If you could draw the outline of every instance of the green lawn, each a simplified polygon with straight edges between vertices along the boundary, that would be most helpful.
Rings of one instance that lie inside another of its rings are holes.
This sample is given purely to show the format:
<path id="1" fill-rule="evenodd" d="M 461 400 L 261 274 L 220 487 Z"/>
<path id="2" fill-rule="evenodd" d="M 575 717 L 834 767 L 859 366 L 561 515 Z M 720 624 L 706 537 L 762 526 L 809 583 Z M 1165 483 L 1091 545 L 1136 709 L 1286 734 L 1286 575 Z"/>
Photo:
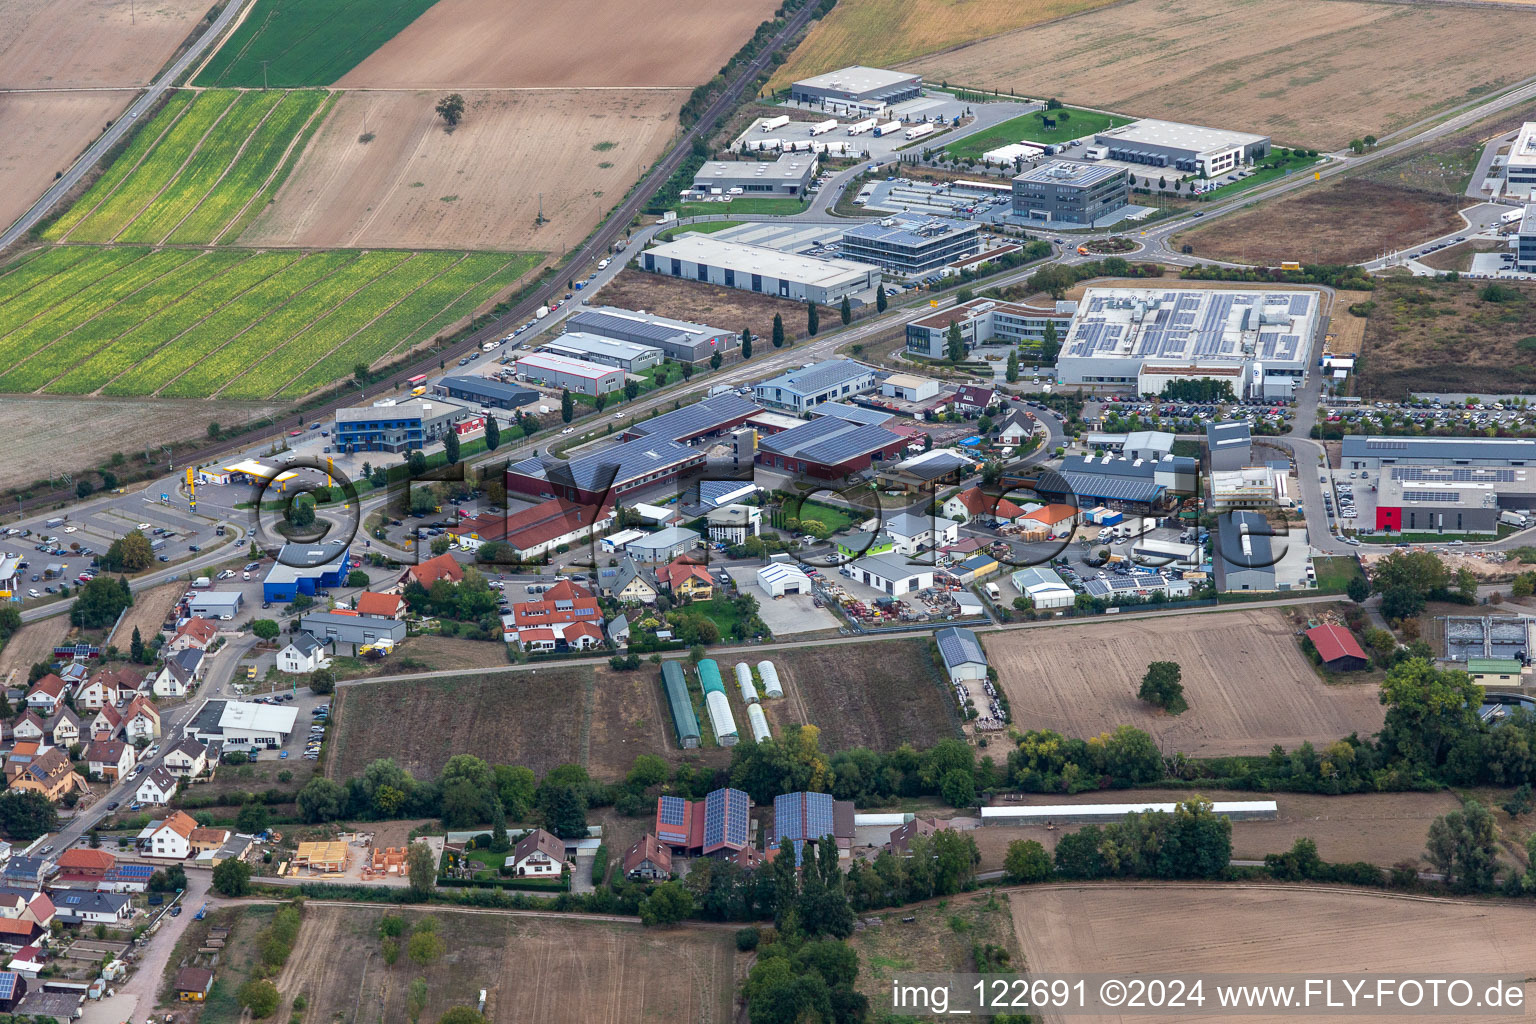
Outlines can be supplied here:
<path id="1" fill-rule="evenodd" d="M 1293 151 L 1289 151 L 1283 160 L 1265 162 L 1274 162 L 1278 166 L 1262 167 L 1250 176 L 1207 192 L 1198 198 L 1202 201 L 1212 201 L 1226 199 L 1234 195 L 1308 168 L 1322 164 L 1321 160 L 1303 156 L 1298 158 Z"/>
<path id="2" fill-rule="evenodd" d="M 984 152 L 1023 141 L 1047 144 L 1058 143 L 1087 136 L 1129 123 L 1133 119 L 1073 108 L 1065 107 L 1055 111 L 1040 111 L 1018 117 L 951 143 L 944 147 L 949 159 L 978 160 Z M 1057 118 L 1057 127 L 1049 130 L 1043 126 L 1042 114 Z"/>
<path id="3" fill-rule="evenodd" d="M 821 522 L 832 533 L 842 532 L 850 527 L 854 521 L 853 515 L 845 510 L 816 501 L 806 501 L 799 508 L 798 518 L 802 520 L 812 519 Z M 790 514 L 791 509 L 786 507 L 786 515 Z"/>
<path id="4" fill-rule="evenodd" d="M 1364 575 L 1356 559 L 1349 556 L 1314 557 L 1313 563 L 1317 576 L 1318 592 L 1329 594 L 1340 594 L 1345 592 L 1351 579 Z"/>
<path id="5" fill-rule="evenodd" d="M 687 611 L 700 613 L 716 625 L 723 640 L 730 640 L 734 627 L 741 621 L 741 617 L 728 599 L 722 597 L 717 593 L 709 602 L 694 602 L 686 606 Z M 722 676 L 728 666 L 722 664 Z"/>
<path id="6" fill-rule="evenodd" d="M 712 233 L 742 225 L 742 221 L 727 220 L 680 226 L 660 233 L 656 236 L 656 240 L 662 242 L 670 241 L 678 235 L 690 232 L 705 233 Z M 717 205 L 715 204 L 689 204 L 693 205 Z"/>
<path id="7" fill-rule="evenodd" d="M 432 6 L 435 0 L 257 0 L 237 29 L 226 39 L 193 84 L 198 86 L 269 87 L 282 88 L 331 85 Z"/>
<path id="8" fill-rule="evenodd" d="M 680 204 L 677 211 L 680 218 L 709 215 L 745 214 L 750 215 L 793 215 L 804 211 L 810 205 L 806 201 L 791 197 L 759 197 L 737 196 L 727 203 L 705 202 L 687 202 Z M 689 230 L 701 230 L 696 227 Z"/>

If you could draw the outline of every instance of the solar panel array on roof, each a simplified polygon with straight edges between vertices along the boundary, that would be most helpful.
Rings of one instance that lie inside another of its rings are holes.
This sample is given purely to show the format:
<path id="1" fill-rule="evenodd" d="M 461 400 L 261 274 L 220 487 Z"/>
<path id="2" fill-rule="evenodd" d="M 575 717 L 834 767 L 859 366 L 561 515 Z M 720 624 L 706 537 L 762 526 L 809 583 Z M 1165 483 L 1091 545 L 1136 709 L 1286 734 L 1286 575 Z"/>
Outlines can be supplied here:
<path id="1" fill-rule="evenodd" d="M 1391 466 L 1389 470 L 1391 478 L 1397 480 L 1427 482 L 1514 482 L 1519 478 L 1515 470 L 1506 468 L 1462 467 Z"/>
<path id="2" fill-rule="evenodd" d="M 628 429 L 629 433 L 652 437 L 658 436 L 680 441 L 720 428 L 722 424 L 762 411 L 757 404 L 735 394 L 722 395 L 636 423 Z"/>
<path id="3" fill-rule="evenodd" d="M 6 971 L 0 973 L 0 1000 L 10 1000 L 14 998 L 19 975 L 14 972 Z"/>
<path id="4" fill-rule="evenodd" d="M 1117 477 L 1077 472 L 1066 472 L 1059 475 L 1064 482 L 1068 493 L 1090 498 L 1123 501 L 1148 502 L 1156 500 L 1164 491 L 1164 487 L 1154 481 L 1127 477 Z"/>
<path id="5" fill-rule="evenodd" d="M 855 424 L 834 416 L 811 420 L 802 426 L 762 439 L 759 443 L 760 448 L 772 453 L 825 465 L 836 465 L 902 441 L 900 436 L 880 426 Z"/>
<path id="6" fill-rule="evenodd" d="M 748 796 L 744 791 L 729 788 L 712 791 L 706 796 L 703 850 L 706 855 L 722 848 L 740 849 L 746 845 L 749 825 L 748 819 L 750 803 Z"/>
<path id="7" fill-rule="evenodd" d="M 946 666 L 953 666 L 968 663 L 987 664 L 987 659 L 975 634 L 971 630 L 958 627 L 949 627 L 936 631 L 935 639 Z"/>

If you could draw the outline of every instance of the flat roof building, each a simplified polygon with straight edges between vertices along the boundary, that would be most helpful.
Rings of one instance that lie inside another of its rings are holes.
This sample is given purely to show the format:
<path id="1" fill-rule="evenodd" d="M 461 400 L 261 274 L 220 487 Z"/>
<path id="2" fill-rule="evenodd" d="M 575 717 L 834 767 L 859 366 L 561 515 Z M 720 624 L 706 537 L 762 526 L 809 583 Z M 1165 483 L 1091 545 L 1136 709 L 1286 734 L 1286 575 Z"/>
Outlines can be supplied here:
<path id="1" fill-rule="evenodd" d="M 1260 159 L 1269 153 L 1270 139 L 1266 136 L 1204 127 L 1154 119 L 1145 119 L 1099 133 L 1095 140 L 1097 145 L 1109 147 L 1108 159 L 1159 168 L 1169 168 L 1177 172 L 1197 174 L 1209 178 L 1226 173 L 1246 163 Z"/>
<path id="2" fill-rule="evenodd" d="M 859 473 L 895 457 L 906 447 L 907 439 L 881 426 L 856 423 L 836 417 L 830 416 L 811 420 L 796 428 L 760 439 L 755 461 L 759 466 L 826 479 L 838 479 L 853 473 Z"/>
<path id="3" fill-rule="evenodd" d="M 938 380 L 907 373 L 893 373 L 881 383 L 880 390 L 882 395 L 910 402 L 920 402 L 936 397 L 939 389 Z"/>
<path id="4" fill-rule="evenodd" d="M 911 217 L 894 216 L 856 225 L 843 231 L 840 247 L 843 256 L 851 260 L 874 264 L 891 273 L 907 276 L 926 274 L 977 251 L 981 245 L 979 224 L 938 217 Z"/>
<path id="5" fill-rule="evenodd" d="M 718 351 L 728 362 L 737 351 L 738 333 L 639 311 L 626 310 L 614 307 L 595 307 L 579 310 L 564 321 L 565 328 L 572 331 L 629 341 L 660 348 L 668 358 L 685 362 L 697 363 L 709 360 Z"/>
<path id="6" fill-rule="evenodd" d="M 577 331 L 572 331 L 558 336 L 540 347 L 540 351 L 564 357 L 618 368 L 631 373 L 637 373 L 661 364 L 666 356 L 659 347 Z"/>
<path id="7" fill-rule="evenodd" d="M 1512 146 L 1506 164 L 1506 194 L 1519 198 L 1529 198 L 1536 194 L 1536 122 L 1525 122 L 1520 129 Z M 1527 222 L 1532 221 L 1529 207 L 1526 214 Z M 1536 221 L 1527 225 L 1536 232 Z"/>
<path id="8" fill-rule="evenodd" d="M 1128 202 L 1128 173 L 1124 168 L 1105 164 L 1092 164 L 1054 160 L 1013 177 L 1012 210 L 1014 215 L 1034 222 L 1088 225 L 1123 208 Z"/>
<path id="9" fill-rule="evenodd" d="M 385 399 L 371 405 L 338 409 L 335 415 L 335 444 L 343 451 L 388 451 L 398 453 L 421 448 L 446 433 L 451 426 L 466 415 L 463 409 L 454 405 L 417 399 L 401 401 Z"/>
<path id="10" fill-rule="evenodd" d="M 533 353 L 522 357 L 516 363 L 516 373 L 523 379 L 541 382 L 547 386 L 567 389 L 573 392 L 594 396 L 621 390 L 626 374 L 618 368 L 547 353 Z"/>
<path id="11" fill-rule="evenodd" d="M 231 619 L 239 612 L 244 600 L 243 592 L 237 590 L 227 591 L 210 590 L 195 593 L 188 603 L 189 612 L 194 616 L 212 620 L 218 619 L 227 620 Z"/>
<path id="12" fill-rule="evenodd" d="M 1384 466 L 1377 478 L 1376 525 L 1377 530 L 1435 533 L 1496 533 L 1502 510 L 1528 508 L 1536 502 L 1536 469 L 1515 467 L 1417 466 Z"/>
<path id="13" fill-rule="evenodd" d="M 433 390 L 459 400 L 478 403 L 486 407 L 506 409 L 514 409 L 538 401 L 540 394 L 531 389 L 483 377 L 473 376 L 447 377 L 435 384 Z"/>
<path id="14" fill-rule="evenodd" d="M 715 285 L 808 302 L 838 304 L 844 298 L 875 290 L 881 282 L 881 271 L 876 267 L 839 259 L 825 259 L 785 252 L 768 247 L 724 240 L 712 235 L 687 233 L 676 239 L 650 248 L 641 256 L 644 270 Z"/>
<path id="15" fill-rule="evenodd" d="M 1341 445 L 1341 468 L 1374 470 L 1394 465 L 1465 467 L 1470 466 L 1505 467 L 1536 466 L 1536 438 L 1451 437 L 1407 437 L 1364 435 L 1345 435 Z"/>
<path id="16" fill-rule="evenodd" d="M 1536 203 L 1528 203 L 1524 208 L 1522 219 L 1518 229 L 1513 237 L 1514 247 L 1516 251 L 1516 270 L 1527 273 L 1536 273 Z"/>
<path id="17" fill-rule="evenodd" d="M 556 497 L 583 504 L 609 503 L 625 493 L 655 486 L 674 480 L 686 470 L 705 465 L 705 451 L 666 438 L 642 437 L 568 461 L 545 457 L 525 459 L 510 466 L 506 474 L 506 487 L 509 492 L 530 497 Z"/>
<path id="18" fill-rule="evenodd" d="M 789 371 L 754 385 L 754 396 L 760 403 L 801 413 L 819 405 L 873 390 L 876 386 L 875 374 L 871 368 L 847 359 L 828 359 Z"/>
<path id="19" fill-rule="evenodd" d="M 855 65 L 795 82 L 790 89 L 793 102 L 812 105 L 832 113 L 867 115 L 882 112 L 889 105 L 916 98 L 922 94 L 922 76 L 877 68 Z"/>
<path id="20" fill-rule="evenodd" d="M 817 156 L 812 153 L 784 153 L 772 162 L 748 160 L 706 161 L 693 176 L 693 191 L 709 194 L 728 194 L 739 188 L 739 194 L 799 196 L 805 193 L 817 170 Z"/>
<path id="21" fill-rule="evenodd" d="M 1054 325 L 1058 339 L 1065 338 L 1077 307 L 1075 301 L 1059 301 L 1050 306 L 1039 306 L 988 299 L 972 299 L 943 311 L 929 314 L 906 324 L 906 347 L 908 351 L 934 358 L 946 357 L 947 333 L 951 323 L 958 323 L 965 351 L 992 341 L 1039 344 L 1045 340 L 1047 323 Z"/>
<path id="22" fill-rule="evenodd" d="M 1215 471 L 1229 471 L 1243 468 L 1252 464 L 1250 428 L 1246 422 L 1208 423 L 1206 430 L 1206 436 L 1210 470 Z"/>
<path id="23" fill-rule="evenodd" d="M 1304 375 L 1317 325 L 1318 297 L 1313 291 L 1128 288 L 1087 288 L 1065 340 L 1056 367 L 1062 385 L 1097 385 L 1146 391 L 1143 378 L 1154 374 L 1158 381 L 1207 378 L 1231 380 L 1235 397 L 1288 398 Z"/>

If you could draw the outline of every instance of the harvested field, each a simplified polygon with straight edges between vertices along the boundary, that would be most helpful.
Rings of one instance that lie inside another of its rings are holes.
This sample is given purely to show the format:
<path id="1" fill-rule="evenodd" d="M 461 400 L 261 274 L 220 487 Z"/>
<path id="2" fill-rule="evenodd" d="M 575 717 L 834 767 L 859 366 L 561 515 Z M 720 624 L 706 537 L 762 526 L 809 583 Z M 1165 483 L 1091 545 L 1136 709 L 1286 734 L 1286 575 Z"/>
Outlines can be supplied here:
<path id="1" fill-rule="evenodd" d="M 8 224 L 28 209 L 53 181 L 55 173 L 67 170 L 76 159 L 132 99 L 133 91 L 0 93 L 0 173 L 0 224 Z"/>
<path id="2" fill-rule="evenodd" d="M 708 80 L 751 37 L 759 24 L 774 14 L 774 0 L 740 0 L 726 5 L 700 0 L 674 0 L 637 18 L 634 7 L 623 0 L 576 0 L 556 5 L 535 4 L 521 7 L 516 18 L 508 18 L 506 5 L 495 0 L 441 0 L 338 82 L 344 88 L 431 89 L 629 87 L 692 87 Z M 572 26 L 580 26 L 581 48 L 571 48 Z"/>
<path id="3" fill-rule="evenodd" d="M 1280 611 L 1254 609 L 1149 621 L 1106 622 L 981 636 L 1011 705 L 1015 724 L 1022 729 L 1051 729 L 1075 737 L 1092 737 L 1126 723 L 1149 732 L 1162 749 L 1198 756 L 1262 754 L 1277 743 L 1289 749 L 1305 741 L 1328 743 L 1357 731 L 1363 735 L 1379 730 L 1384 714 L 1373 686 L 1325 686 L 1305 658 Z M 1159 650 L 1180 664 L 1185 696 L 1191 709 L 1176 717 L 1161 714 L 1134 697 L 1140 679 Z"/>
<path id="4" fill-rule="evenodd" d="M 687 760 L 691 762 L 723 766 L 729 763 L 729 751 L 722 748 L 682 751 L 677 747 L 658 671 L 648 663 L 636 672 L 615 672 L 607 668 L 596 668 L 589 719 L 586 766 L 594 778 L 619 779 L 627 773 L 637 755 L 643 753 L 657 754 L 673 761 Z M 746 734 L 745 711 L 738 706 L 732 706 L 739 730 Z M 722 671 L 728 671 L 730 666 L 722 664 Z"/>
<path id="5" fill-rule="evenodd" d="M 737 330 L 745 326 L 764 339 L 771 338 L 773 317 L 777 313 L 783 316 L 786 340 L 793 341 L 805 336 L 806 316 L 804 303 L 626 268 L 604 287 L 601 296 L 605 304 L 627 309 L 643 309 L 660 315 Z M 830 314 L 825 309 L 822 314 L 824 321 Z"/>
<path id="6" fill-rule="evenodd" d="M 1536 941 L 1525 907 L 1482 901 L 1421 901 L 1366 892 L 1310 891 L 1301 887 L 1095 884 L 1082 886 L 1051 886 L 1018 892 L 1010 896 L 1018 938 L 1031 971 L 1046 974 L 1098 971 L 1141 974 L 1252 972 L 1339 974 L 1349 972 L 1440 977 L 1461 972 L 1486 972 L 1526 978 L 1536 953 Z M 1099 1022 L 1147 1020 L 1145 1016 L 1048 1017 L 1044 1019 Z M 1297 1019 L 1292 1016 L 1242 1016 L 1245 1021 L 1279 1022 Z M 1310 1021 L 1347 1021 L 1359 1018 L 1311 1014 Z M 1468 1015 L 1457 1020 L 1494 1022 L 1504 1017 Z"/>
<path id="7" fill-rule="evenodd" d="M 135 627 L 139 630 L 142 638 L 146 644 L 159 633 L 163 624 L 168 618 L 175 601 L 186 590 L 185 582 L 169 582 L 136 594 L 132 605 L 117 628 L 112 641 L 120 650 L 127 652 Z"/>
<path id="8" fill-rule="evenodd" d="M 779 650 L 761 655 L 774 662 L 785 689 L 785 699 L 765 702 L 765 710 L 776 733 L 788 724 L 810 724 L 820 728 L 822 750 L 832 752 L 861 746 L 884 752 L 908 743 L 920 749 L 958 735 L 956 706 L 947 683 L 941 680 L 929 650 L 929 640 L 904 638 L 872 643 Z"/>
<path id="9" fill-rule="evenodd" d="M 154 4 L 122 0 L 73 0 L 67 4 L 51 0 L 9 0 L 0 6 L 0 89 L 45 89 L 138 87 L 147 83 L 199 23 L 212 4 L 210 0 L 160 0 Z"/>
<path id="10" fill-rule="evenodd" d="M 1031 29 L 1017 31 L 908 63 L 904 68 L 923 73 L 926 79 L 1043 97 L 1134 115 L 1186 120 L 1197 110 L 1201 124 L 1273 135 L 1278 143 L 1332 150 L 1368 133 L 1379 136 L 1428 116 L 1450 104 L 1520 78 L 1521 70 L 1504 60 L 1504 42 L 1530 31 L 1528 13 L 1523 10 L 1363 3 L 1326 0 L 1133 0 Z M 1436 45 L 1427 52 L 1422 42 L 1432 37 Z"/>
<path id="11" fill-rule="evenodd" d="M 1287 260 L 1326 264 L 1359 263 L 1379 257 L 1388 250 L 1396 249 L 1464 227 L 1466 222 L 1455 212 L 1468 202 L 1455 197 L 1349 177 L 1337 183 L 1320 186 L 1222 218 L 1206 226 L 1180 233 L 1171 240 L 1175 246 L 1190 244 L 1199 257 L 1274 267 Z"/>
<path id="12" fill-rule="evenodd" d="M 1374 306 L 1367 320 L 1363 366 L 1356 381 L 1357 394 L 1372 399 L 1400 398 L 1410 390 L 1487 392 L 1505 394 L 1536 388 L 1536 287 L 1526 283 L 1501 283 L 1497 291 L 1485 293 L 1485 283 L 1469 281 L 1450 282 L 1419 279 L 1383 279 L 1373 294 Z M 1484 301 L 1483 294 L 1505 296 L 1509 301 Z"/>
<path id="13" fill-rule="evenodd" d="M 0 685 L 26 685 L 28 672 L 32 664 L 51 660 L 54 647 L 63 641 L 67 627 L 63 619 L 45 619 L 25 625 L 12 635 L 0 651 Z"/>
<path id="14" fill-rule="evenodd" d="M 1325 347 L 1325 351 L 1337 355 L 1359 354 L 1363 347 L 1366 317 L 1354 315 L 1348 311 L 1351 306 L 1371 301 L 1372 292 L 1343 290 L 1335 293 L 1328 332 L 1332 337 Z"/>
<path id="15" fill-rule="evenodd" d="M 886 67 L 929 54 L 960 47 L 990 37 L 1106 6 L 1114 0 L 893 0 L 842 0 L 829 15 L 814 23 L 810 32 L 768 83 L 771 89 L 787 88 L 794 81 L 852 65 Z"/>
<path id="16" fill-rule="evenodd" d="M 672 138 L 684 92 L 660 90 L 630 95 L 622 93 L 464 92 L 468 107 L 460 126 L 450 135 L 433 109 L 440 96 L 431 92 L 344 93 L 268 208 L 240 238 L 241 244 L 297 246 L 383 246 L 413 248 L 521 248 L 555 253 L 579 244 Z M 545 224 L 536 227 L 541 195 Z M 618 143 L 603 152 L 593 148 L 605 142 Z M 359 142 L 365 125 L 373 140 Z"/>
<path id="17" fill-rule="evenodd" d="M 1026 794 L 1008 806 L 1074 803 L 1178 802 L 1198 795 L 1213 801 L 1275 799 L 1279 813 L 1275 821 L 1240 821 L 1232 823 L 1233 858 L 1243 860 L 1261 860 L 1266 854 L 1286 851 L 1302 836 L 1315 840 L 1321 857 L 1331 862 L 1363 861 L 1387 868 L 1404 859 L 1416 861 L 1422 856 L 1430 822 L 1437 817 L 1462 806 L 1452 793 L 1391 793 L 1336 796 L 1197 789 L 1095 791 L 1067 797 L 1060 794 Z M 1009 841 L 1032 838 L 1053 851 L 1060 836 L 1076 831 L 1080 825 L 1058 825 L 1053 831 L 1040 826 L 987 826 L 970 832 L 982 854 L 981 870 L 1001 869 Z"/>
<path id="18" fill-rule="evenodd" d="M 429 995 L 423 1020 L 437 1020 L 452 1006 L 475 1005 L 480 990 L 487 990 L 486 1017 L 504 1024 L 563 1021 L 616 1024 L 633 1021 L 720 1022 L 732 1019 L 737 958 L 729 930 L 677 929 L 649 931 L 637 926 L 569 919 L 547 920 L 447 911 L 433 912 L 448 952 L 424 969 L 403 959 L 391 969 L 379 958 L 379 920 L 386 912 L 374 908 L 310 905 L 289 962 L 276 981 L 282 993 L 307 993 L 307 1019 L 326 1021 L 361 1017 L 394 1021 L 408 1020 L 407 991 L 411 980 L 424 975 Z M 425 914 L 400 911 L 410 928 Z"/>

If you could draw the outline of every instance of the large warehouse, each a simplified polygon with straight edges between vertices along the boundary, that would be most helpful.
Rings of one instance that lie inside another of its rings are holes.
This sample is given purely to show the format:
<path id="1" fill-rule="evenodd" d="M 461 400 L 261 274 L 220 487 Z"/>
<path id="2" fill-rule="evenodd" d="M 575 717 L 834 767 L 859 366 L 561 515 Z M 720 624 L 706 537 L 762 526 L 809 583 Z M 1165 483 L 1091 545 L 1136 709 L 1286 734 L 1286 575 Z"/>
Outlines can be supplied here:
<path id="1" fill-rule="evenodd" d="M 1506 194 L 1516 198 L 1536 198 L 1536 122 L 1524 122 L 1511 148 L 1506 165 Z M 1531 224 L 1532 229 L 1536 229 L 1536 224 Z"/>
<path id="2" fill-rule="evenodd" d="M 1141 391 L 1144 369 L 1159 387 L 1169 379 L 1229 378 L 1238 397 L 1287 399 L 1304 375 L 1317 325 L 1318 301 L 1316 292 L 1299 290 L 1259 291 L 1140 288 L 1087 288 L 1056 363 L 1061 385 L 1096 385 Z"/>
<path id="3" fill-rule="evenodd" d="M 626 428 L 623 438 L 629 440 L 641 437 L 659 437 L 681 442 L 687 442 L 724 433 L 747 422 L 750 417 L 761 411 L 754 402 L 733 393 L 725 393 L 651 418 L 637 421 Z"/>
<path id="4" fill-rule="evenodd" d="M 1088 225 L 1127 206 L 1128 172 L 1122 167 L 1057 160 L 1021 173 L 1012 179 L 1012 209 L 1015 216 L 1046 224 L 1064 223 Z"/>
<path id="5" fill-rule="evenodd" d="M 568 461 L 548 458 L 530 458 L 511 465 L 506 472 L 506 489 L 512 493 L 533 498 L 556 497 L 579 503 L 608 503 L 627 492 L 656 486 L 675 479 L 688 469 L 705 465 L 706 452 L 678 442 L 660 438 L 641 438 Z"/>
<path id="6" fill-rule="evenodd" d="M 1376 529 L 1417 533 L 1497 533 L 1500 511 L 1529 508 L 1536 504 L 1536 469 L 1508 467 L 1428 466 L 1402 465 L 1385 467 L 1378 476 L 1376 502 Z"/>
<path id="7" fill-rule="evenodd" d="M 860 224 L 842 231 L 840 250 L 849 259 L 879 266 L 887 271 L 904 276 L 920 275 L 935 271 L 954 261 L 977 251 L 980 247 L 980 224 L 937 217 L 909 217 L 895 216 Z"/>
<path id="8" fill-rule="evenodd" d="M 531 389 L 483 377 L 470 376 L 444 378 L 434 386 L 434 390 L 460 400 L 479 403 L 484 406 L 506 409 L 513 409 L 538 401 L 540 394 Z"/>
<path id="9" fill-rule="evenodd" d="M 773 162 L 747 160 L 725 161 L 708 161 L 694 174 L 693 188 L 696 192 L 721 195 L 741 190 L 734 194 L 799 196 L 805 194 L 817 170 L 817 156 L 811 153 L 784 153 Z"/>
<path id="10" fill-rule="evenodd" d="M 922 76 L 856 65 L 795 82 L 790 89 L 793 102 L 811 105 L 831 113 L 866 116 L 882 112 L 889 105 L 916 98 L 922 94 Z"/>
<path id="11" fill-rule="evenodd" d="M 718 329 L 649 313 L 626 310 L 614 307 L 596 307 L 578 310 L 564 322 L 566 330 L 622 340 L 660 348 L 666 357 L 683 362 L 698 363 L 707 361 L 718 351 L 727 362 L 739 351 L 739 336 L 735 331 Z"/>
<path id="12" fill-rule="evenodd" d="M 1245 163 L 1262 159 L 1270 150 L 1270 137 L 1153 119 L 1144 119 L 1096 135 L 1096 144 L 1109 148 L 1108 159 L 1195 174 L 1210 178 L 1229 172 Z"/>
<path id="13" fill-rule="evenodd" d="M 1509 467 L 1536 466 L 1536 438 L 1451 437 L 1405 437 L 1362 435 L 1345 435 L 1341 448 L 1341 468 L 1352 470 L 1374 470 L 1393 465 L 1464 467 Z"/>
<path id="14" fill-rule="evenodd" d="M 661 364 L 665 358 L 661 348 L 575 331 L 557 336 L 549 342 L 540 346 L 540 351 L 564 357 L 618 368 L 631 373 L 637 373 Z"/>
<path id="15" fill-rule="evenodd" d="M 623 370 L 589 361 L 544 353 L 534 353 L 520 358 L 516 365 L 516 372 L 522 379 L 540 382 L 547 386 L 567 389 L 573 392 L 594 396 L 619 391 L 623 386 L 625 375 Z"/>
<path id="16" fill-rule="evenodd" d="M 868 469 L 876 462 L 882 463 L 897 457 L 906 447 L 907 439 L 880 426 L 853 423 L 831 415 L 809 421 L 802 426 L 763 438 L 759 442 L 755 463 L 763 467 L 825 479 L 836 479 Z"/>
<path id="17" fill-rule="evenodd" d="M 948 328 L 952 322 L 958 323 L 965 349 L 968 353 L 974 346 L 995 340 L 1017 343 L 1044 341 L 1047 324 L 1054 324 L 1058 338 L 1066 337 L 1078 304 L 1072 301 L 1058 301 L 1050 308 L 988 299 L 973 299 L 942 311 L 911 321 L 906 326 L 906 347 L 908 351 L 936 358 L 945 358 Z"/>
<path id="18" fill-rule="evenodd" d="M 867 366 L 845 359 L 829 359 L 789 371 L 754 385 L 754 396 L 759 403 L 801 413 L 819 405 L 873 390 L 876 386 L 874 371 Z"/>
<path id="19" fill-rule="evenodd" d="M 1512 239 L 1512 245 L 1515 250 L 1517 270 L 1524 273 L 1536 273 L 1536 203 L 1528 203 L 1525 207 L 1518 229 Z"/>
<path id="20" fill-rule="evenodd" d="M 707 234 L 687 233 L 674 240 L 645 250 L 641 264 L 646 271 L 779 297 L 824 304 L 839 304 L 843 298 L 874 291 L 881 283 L 881 271 L 875 267 L 838 259 L 826 259 L 789 253 L 763 246 L 723 240 Z"/>

